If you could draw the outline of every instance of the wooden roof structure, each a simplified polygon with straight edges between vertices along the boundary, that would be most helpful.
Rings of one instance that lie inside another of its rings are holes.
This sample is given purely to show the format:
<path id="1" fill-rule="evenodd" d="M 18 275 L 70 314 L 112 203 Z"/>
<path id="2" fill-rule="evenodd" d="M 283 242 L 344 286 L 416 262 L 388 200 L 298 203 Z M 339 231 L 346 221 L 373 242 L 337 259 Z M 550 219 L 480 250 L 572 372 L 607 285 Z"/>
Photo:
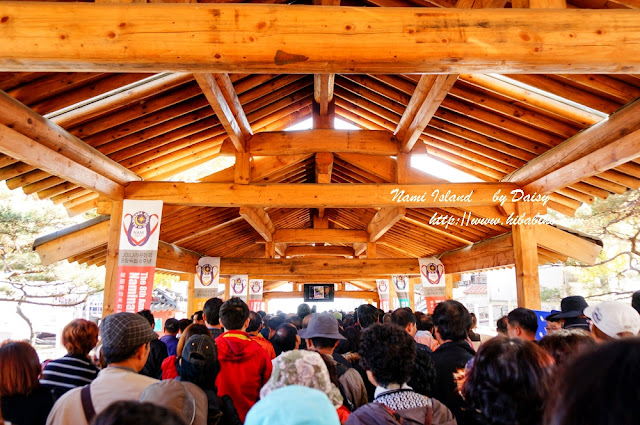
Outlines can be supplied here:
<path id="1" fill-rule="evenodd" d="M 509 213 L 544 214 L 548 208 L 571 216 L 581 204 L 640 187 L 640 3 L 636 0 L 379 0 L 254 1 L 244 4 L 222 1 L 92 1 L 0 2 L 0 177 L 10 187 L 63 205 L 73 215 L 96 208 L 106 216 L 35 243 L 45 264 L 61 260 L 107 266 L 107 290 L 114 277 L 118 225 L 123 199 L 162 199 L 164 203 L 157 268 L 190 274 L 200 255 L 222 257 L 222 274 L 246 273 L 264 279 L 267 292 L 286 282 L 350 282 L 368 292 L 375 288 L 375 277 L 418 273 L 417 258 L 440 255 L 448 274 L 516 264 L 520 305 L 538 305 L 537 264 L 572 259 L 593 263 L 602 243 L 546 224 L 506 223 Z M 481 180 L 475 183 L 452 183 L 410 167 L 411 155 L 425 154 Z M 225 155 L 235 159 L 235 164 L 192 183 L 170 181 L 171 177 Z M 294 133 L 282 130 L 312 117 L 313 129 Z M 537 202 L 516 202 L 508 193 L 519 189 Z M 360 130 L 334 130 L 333 118 L 353 124 Z M 496 193 L 509 195 L 503 204 Z"/>

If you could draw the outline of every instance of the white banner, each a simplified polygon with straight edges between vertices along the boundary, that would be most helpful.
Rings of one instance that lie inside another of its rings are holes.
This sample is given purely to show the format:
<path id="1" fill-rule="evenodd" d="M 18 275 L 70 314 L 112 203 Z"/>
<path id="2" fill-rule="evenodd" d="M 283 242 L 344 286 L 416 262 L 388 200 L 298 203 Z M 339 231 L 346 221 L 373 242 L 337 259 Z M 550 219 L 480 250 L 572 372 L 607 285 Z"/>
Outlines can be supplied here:
<path id="1" fill-rule="evenodd" d="M 247 302 L 248 284 L 248 275 L 230 275 L 230 297 L 237 297 L 241 299 L 246 303 Z"/>
<path id="2" fill-rule="evenodd" d="M 263 290 L 263 279 L 250 279 L 249 282 L 249 302 L 248 302 L 250 310 L 255 311 L 260 311 L 262 306 Z"/>
<path id="3" fill-rule="evenodd" d="M 194 284 L 194 298 L 210 298 L 218 296 L 218 290 L 220 274 L 220 257 L 201 257 L 196 266 L 196 276 Z"/>
<path id="4" fill-rule="evenodd" d="M 408 276 L 404 275 L 392 275 L 392 280 L 396 293 L 399 303 L 400 307 L 410 307 L 409 294 L 409 280 Z"/>
<path id="5" fill-rule="evenodd" d="M 422 295 L 425 297 L 439 297 L 445 295 L 445 273 L 444 266 L 441 261 L 434 257 L 427 258 L 419 258 L 419 264 L 422 287 Z"/>
<path id="6" fill-rule="evenodd" d="M 377 287 L 379 296 L 379 308 L 386 312 L 389 310 L 389 286 L 390 284 L 389 279 L 377 279 L 376 282 Z"/>

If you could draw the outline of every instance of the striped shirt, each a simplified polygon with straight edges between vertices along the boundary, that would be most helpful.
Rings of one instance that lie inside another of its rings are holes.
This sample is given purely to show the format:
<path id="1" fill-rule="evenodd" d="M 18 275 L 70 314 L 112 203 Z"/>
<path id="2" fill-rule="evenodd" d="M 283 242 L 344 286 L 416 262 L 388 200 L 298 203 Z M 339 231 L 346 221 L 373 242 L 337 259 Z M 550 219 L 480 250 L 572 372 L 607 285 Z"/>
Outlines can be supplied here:
<path id="1" fill-rule="evenodd" d="M 48 362 L 43 370 L 40 382 L 44 387 L 48 388 L 57 399 L 70 389 L 83 386 L 89 383 L 95 379 L 99 370 L 85 357 L 70 355 Z"/>

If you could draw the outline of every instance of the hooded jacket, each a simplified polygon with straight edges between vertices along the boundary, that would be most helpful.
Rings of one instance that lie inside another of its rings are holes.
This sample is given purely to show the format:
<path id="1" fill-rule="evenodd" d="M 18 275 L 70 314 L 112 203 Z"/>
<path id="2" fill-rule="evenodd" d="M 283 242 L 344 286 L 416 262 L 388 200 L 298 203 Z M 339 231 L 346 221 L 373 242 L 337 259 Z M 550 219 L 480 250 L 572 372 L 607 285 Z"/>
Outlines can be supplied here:
<path id="1" fill-rule="evenodd" d="M 259 394 L 262 387 L 268 380 L 272 371 L 272 363 L 266 351 L 257 343 L 251 340 L 247 333 L 239 330 L 226 331 L 215 339 L 217 347 L 220 371 L 215 379 L 219 397 L 227 395 L 232 399 L 241 420 L 244 421 L 248 411 L 260 398 Z"/>

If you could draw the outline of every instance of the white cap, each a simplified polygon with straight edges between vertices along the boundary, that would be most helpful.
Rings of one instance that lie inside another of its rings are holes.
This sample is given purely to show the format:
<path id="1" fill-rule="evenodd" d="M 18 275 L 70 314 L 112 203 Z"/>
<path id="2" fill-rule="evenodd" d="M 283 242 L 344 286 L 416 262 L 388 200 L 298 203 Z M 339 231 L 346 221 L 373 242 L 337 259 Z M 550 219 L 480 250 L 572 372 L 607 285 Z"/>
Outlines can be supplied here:
<path id="1" fill-rule="evenodd" d="M 640 333 L 640 314 L 630 305 L 624 303 L 613 301 L 607 301 L 594 306 L 589 306 L 585 308 L 584 313 L 592 322 L 597 328 L 607 335 L 613 338 L 619 338 L 618 334 L 624 332 L 629 332 L 635 336 Z"/>

